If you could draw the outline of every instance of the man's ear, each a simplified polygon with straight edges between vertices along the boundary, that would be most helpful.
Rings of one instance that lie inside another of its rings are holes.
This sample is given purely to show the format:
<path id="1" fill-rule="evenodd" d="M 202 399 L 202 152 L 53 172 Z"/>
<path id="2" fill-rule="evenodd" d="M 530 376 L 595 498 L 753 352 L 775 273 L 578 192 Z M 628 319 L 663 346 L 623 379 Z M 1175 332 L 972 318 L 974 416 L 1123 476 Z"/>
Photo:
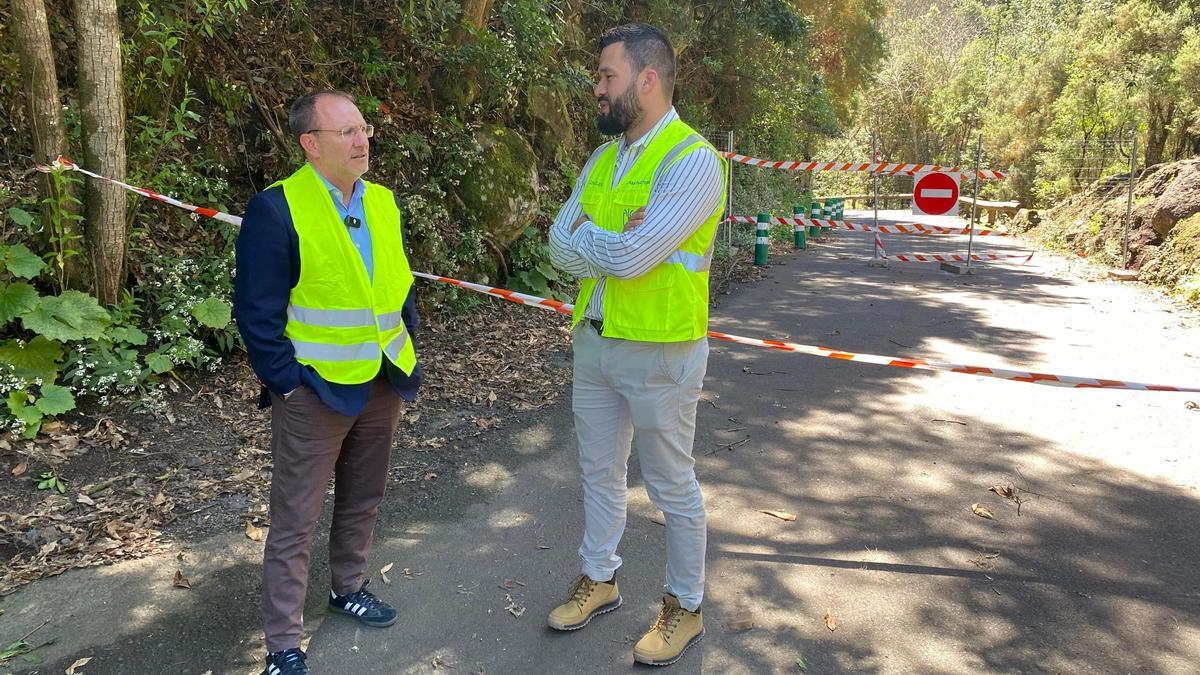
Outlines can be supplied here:
<path id="1" fill-rule="evenodd" d="M 647 67 L 641 74 L 639 80 L 639 87 L 642 93 L 650 93 L 659 87 L 659 80 L 657 72 L 652 67 Z"/>
<path id="2" fill-rule="evenodd" d="M 319 156 L 319 151 L 314 136 L 308 133 L 300 135 L 299 140 L 301 147 L 306 153 L 306 154 Z"/>

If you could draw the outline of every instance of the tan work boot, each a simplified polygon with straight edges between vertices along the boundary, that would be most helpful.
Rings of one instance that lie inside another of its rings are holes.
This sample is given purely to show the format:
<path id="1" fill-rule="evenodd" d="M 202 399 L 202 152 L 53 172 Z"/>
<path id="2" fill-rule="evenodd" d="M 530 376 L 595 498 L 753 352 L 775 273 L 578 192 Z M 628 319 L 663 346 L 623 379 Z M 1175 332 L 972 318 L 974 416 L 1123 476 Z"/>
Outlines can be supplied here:
<path id="1" fill-rule="evenodd" d="M 677 597 L 667 594 L 664 598 L 662 608 L 656 621 L 645 635 L 639 640 L 634 649 L 635 662 L 657 666 L 669 665 L 679 660 L 685 650 L 700 640 L 704 634 L 703 620 L 701 611 L 691 612 L 681 607 Z"/>
<path id="2" fill-rule="evenodd" d="M 569 592 L 570 598 L 550 612 L 547 624 L 554 629 L 567 631 L 580 629 L 587 625 L 594 616 L 615 610 L 623 603 L 615 578 L 608 582 L 597 582 L 582 574 L 573 583 Z"/>

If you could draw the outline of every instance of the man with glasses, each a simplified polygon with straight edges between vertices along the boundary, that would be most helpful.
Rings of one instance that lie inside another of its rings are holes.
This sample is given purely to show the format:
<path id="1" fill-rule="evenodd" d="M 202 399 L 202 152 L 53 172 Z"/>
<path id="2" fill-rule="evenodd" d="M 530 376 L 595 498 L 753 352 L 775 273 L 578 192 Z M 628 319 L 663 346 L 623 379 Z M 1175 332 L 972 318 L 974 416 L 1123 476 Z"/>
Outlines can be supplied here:
<path id="1" fill-rule="evenodd" d="M 300 648 L 311 544 L 331 475 L 335 478 L 334 505 L 329 542 L 330 608 L 375 628 L 394 624 L 397 610 L 368 591 L 364 575 L 376 517 L 386 484 L 393 437 L 401 411 L 401 400 L 414 401 L 421 378 L 412 338 L 418 324 L 412 274 L 405 256 L 398 205 L 389 189 L 360 179 L 368 169 L 369 142 L 374 133 L 348 94 L 322 90 L 302 96 L 290 107 L 289 126 L 308 160 L 296 173 L 254 196 L 248 204 L 236 246 L 234 311 L 253 369 L 263 384 L 260 407 L 271 406 L 273 474 L 270 495 L 270 528 L 264 553 L 262 606 L 267 651 L 266 675 L 302 675 L 309 672 Z"/>

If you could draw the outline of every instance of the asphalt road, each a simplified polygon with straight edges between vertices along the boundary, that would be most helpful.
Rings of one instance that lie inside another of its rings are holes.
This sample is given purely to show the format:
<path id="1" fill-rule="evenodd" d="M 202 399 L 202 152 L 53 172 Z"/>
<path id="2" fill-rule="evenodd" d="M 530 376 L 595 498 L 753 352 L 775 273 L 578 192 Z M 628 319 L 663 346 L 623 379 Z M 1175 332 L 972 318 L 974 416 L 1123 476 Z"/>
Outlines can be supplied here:
<path id="1" fill-rule="evenodd" d="M 840 361 L 713 342 L 695 452 L 709 514 L 708 592 L 704 605 L 707 637 L 669 672 L 742 673 L 1195 673 L 1200 659 L 1200 412 L 1185 405 L 1200 394 L 1078 390 Z M 389 585 L 376 578 L 373 588 L 400 607 L 402 620 L 387 630 L 362 628 L 343 616 L 321 617 L 322 590 L 310 592 L 310 664 L 317 673 L 556 673 L 633 671 L 632 645 L 656 615 L 665 559 L 662 519 L 644 495 L 634 452 L 629 523 L 621 551 L 624 606 L 574 633 L 550 632 L 543 621 L 576 573 L 581 507 L 568 398 L 489 437 L 491 463 L 462 470 L 462 491 L 438 520 L 413 521 L 391 502 L 377 530 L 373 569 L 392 563 Z M 1040 253 L 1028 264 L 979 264 L 975 275 L 958 277 L 924 264 L 869 268 L 870 235 L 843 233 L 804 252 L 775 259 L 765 279 L 722 296 L 711 321 L 714 330 L 863 352 L 1163 384 L 1200 386 L 1200 315 L 1174 307 L 1145 287 L 1099 279 L 1086 264 Z M 36 672 L 60 672 L 78 656 L 94 655 L 87 673 L 250 672 L 257 661 L 257 545 L 232 535 L 186 552 L 195 575 L 209 579 L 207 593 L 179 596 L 145 582 L 169 574 L 173 556 L 67 575 L 35 584 L 4 600 L 3 629 L 40 615 L 69 616 L 76 629 L 45 650 L 53 661 Z M 884 236 L 888 253 L 962 252 L 963 238 Z M 1020 241 L 988 238 L 976 250 L 1018 250 Z M 988 491 L 993 485 L 1012 485 L 1019 502 Z M 794 513 L 796 521 L 780 520 L 763 510 Z M 973 503 L 992 512 L 992 520 L 973 514 Z"/>
<path id="2" fill-rule="evenodd" d="M 705 642 L 672 668 L 679 672 L 1179 672 L 1193 672 L 1200 659 L 1200 510 L 1199 413 L 1185 408 L 1186 394 L 1077 390 L 842 362 L 714 342 L 695 450 L 711 520 Z M 325 621 L 311 642 L 312 663 L 333 672 L 615 672 L 632 669 L 631 647 L 657 611 L 664 558 L 662 521 L 635 477 L 620 580 L 627 604 L 574 634 L 546 630 L 543 615 L 559 601 L 577 568 L 575 550 L 581 518 L 569 410 L 563 404 L 497 449 L 497 464 L 472 477 L 482 499 L 452 527 L 383 529 L 375 558 L 415 574 L 392 584 L 409 618 L 385 636 L 344 621 Z M 868 268 L 868 235 L 846 233 L 775 265 L 765 281 L 722 298 L 712 326 L 725 332 L 868 352 L 1161 383 L 1200 384 L 1200 321 L 1154 298 L 1144 288 L 1078 279 L 1066 261 L 1039 255 L 1027 265 L 980 265 L 974 276 L 953 276 L 926 264 Z M 954 251 L 963 238 L 887 237 L 888 253 Z M 1014 250 L 1015 241 L 978 239 L 976 251 Z M 1015 486 L 1021 505 L 987 491 L 996 484 Z M 793 513 L 794 523 L 762 513 L 762 509 Z M 991 521 L 971 513 L 972 503 L 992 511 Z M 827 610 L 837 623 L 833 632 L 824 623 Z"/>

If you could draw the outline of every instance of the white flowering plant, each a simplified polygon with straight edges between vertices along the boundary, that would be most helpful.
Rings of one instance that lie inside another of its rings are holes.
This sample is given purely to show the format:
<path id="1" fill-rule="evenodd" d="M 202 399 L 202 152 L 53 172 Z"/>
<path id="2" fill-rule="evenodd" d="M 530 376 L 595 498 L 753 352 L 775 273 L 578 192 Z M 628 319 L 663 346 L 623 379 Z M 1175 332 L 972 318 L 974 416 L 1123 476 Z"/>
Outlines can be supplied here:
<path id="1" fill-rule="evenodd" d="M 217 350 L 228 351 L 237 344 L 230 317 L 229 256 L 200 261 L 152 260 L 156 288 L 145 293 L 153 307 L 153 322 L 138 298 L 127 292 L 121 305 L 107 310 L 92 296 L 74 289 L 44 296 L 39 289 L 53 286 L 51 266 L 23 244 L 0 244 L 0 433 L 9 432 L 29 438 L 36 436 L 45 421 L 74 409 L 80 397 L 91 397 L 105 407 L 117 396 L 150 395 L 158 391 L 153 386 L 179 365 L 214 370 L 221 360 Z M 149 334 L 140 327 L 152 325 Z M 212 277 L 225 279 L 215 283 Z"/>

